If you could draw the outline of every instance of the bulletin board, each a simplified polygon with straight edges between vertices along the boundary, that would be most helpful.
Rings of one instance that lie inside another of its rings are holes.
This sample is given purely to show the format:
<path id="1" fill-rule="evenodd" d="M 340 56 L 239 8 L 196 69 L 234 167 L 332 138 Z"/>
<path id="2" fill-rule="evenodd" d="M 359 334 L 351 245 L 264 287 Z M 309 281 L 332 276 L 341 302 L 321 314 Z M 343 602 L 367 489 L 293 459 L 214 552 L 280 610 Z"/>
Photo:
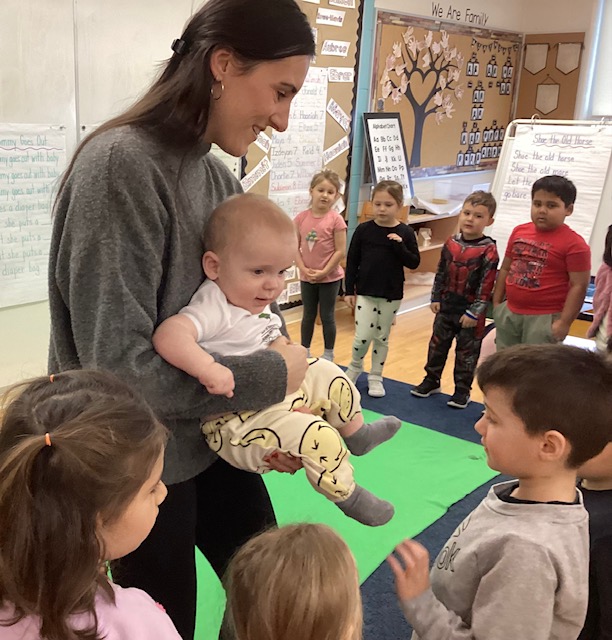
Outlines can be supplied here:
<path id="1" fill-rule="evenodd" d="M 558 119 L 573 119 L 580 74 L 580 67 L 584 43 L 585 33 L 536 34 L 525 35 L 525 54 L 523 58 L 521 76 L 515 118 L 530 118 L 536 113 L 542 118 Z"/>
<path id="2" fill-rule="evenodd" d="M 309 206 L 309 183 L 314 173 L 324 168 L 335 170 L 343 181 L 347 180 L 349 169 L 349 158 L 352 136 L 352 116 L 356 83 L 356 68 L 361 18 L 361 0 L 297 0 L 301 10 L 306 14 L 315 34 L 316 54 L 303 87 L 292 103 L 288 130 L 280 134 L 268 128 L 250 148 L 246 156 L 245 173 L 242 183 L 244 190 L 262 194 L 271 198 L 292 217 Z"/>
<path id="3" fill-rule="evenodd" d="M 400 113 L 413 177 L 468 171 L 494 169 L 500 154 L 505 129 L 512 118 L 518 67 L 523 38 L 522 34 L 471 28 L 450 23 L 382 12 L 378 14 L 372 91 L 372 111 L 396 111 Z"/>

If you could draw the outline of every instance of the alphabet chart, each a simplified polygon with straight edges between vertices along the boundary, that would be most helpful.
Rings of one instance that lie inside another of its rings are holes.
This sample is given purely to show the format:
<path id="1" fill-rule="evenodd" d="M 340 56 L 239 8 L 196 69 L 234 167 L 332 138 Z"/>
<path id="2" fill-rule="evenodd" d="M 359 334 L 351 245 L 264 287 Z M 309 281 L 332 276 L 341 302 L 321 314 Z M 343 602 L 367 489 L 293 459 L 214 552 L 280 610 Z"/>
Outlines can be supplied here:
<path id="1" fill-rule="evenodd" d="M 404 190 L 404 199 L 407 203 L 413 196 L 413 188 L 399 113 L 364 113 L 364 123 L 366 131 L 366 143 L 373 181 L 377 183 L 382 180 L 394 180 L 401 184 Z"/>

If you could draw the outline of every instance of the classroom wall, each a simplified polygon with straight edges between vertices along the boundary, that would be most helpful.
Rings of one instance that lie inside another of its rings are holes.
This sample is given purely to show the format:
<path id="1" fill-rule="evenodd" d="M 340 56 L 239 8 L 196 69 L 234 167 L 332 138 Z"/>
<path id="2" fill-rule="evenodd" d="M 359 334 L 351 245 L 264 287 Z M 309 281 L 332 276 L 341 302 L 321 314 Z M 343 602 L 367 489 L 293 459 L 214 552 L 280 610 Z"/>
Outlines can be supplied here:
<path id="1" fill-rule="evenodd" d="M 575 31 L 584 31 L 587 35 L 582 63 L 582 75 L 587 75 L 591 42 L 591 33 L 594 27 L 593 16 L 599 0 L 584 0 L 580 2 L 578 11 L 576 0 L 516 0 L 504 3 L 479 0 L 375 0 L 376 10 L 401 13 L 434 19 L 439 16 L 442 9 L 442 20 L 452 20 L 458 24 L 528 33 Z M 494 171 L 480 171 L 451 175 L 442 177 L 446 181 L 451 181 L 453 191 L 456 196 L 469 193 L 473 185 L 493 182 Z M 424 199 L 429 199 L 435 195 L 435 183 L 442 178 L 414 179 L 415 194 Z M 365 188 L 360 194 L 359 210 L 369 195 L 369 189 Z M 584 92 L 587 88 L 582 81 L 578 91 Z M 578 104 L 583 105 L 583 98 L 579 97 Z"/>
<path id="2" fill-rule="evenodd" d="M 171 54 L 170 44 L 181 35 L 184 24 L 201 3 L 197 0 L 114 0 L 2 0 L 0 29 L 0 122 L 62 124 L 66 126 L 68 156 L 75 149 L 81 125 L 94 125 L 121 111 L 148 85 L 155 74 L 157 65 Z M 20 379 L 45 373 L 49 332 L 49 310 L 47 301 L 0 309 L 0 388 Z"/>
<path id="3" fill-rule="evenodd" d="M 585 32 L 585 45 L 581 61 L 581 72 L 574 118 L 579 119 L 588 119 L 588 101 L 589 81 L 594 55 L 594 36 L 596 32 L 599 4 L 607 0 L 553 0 L 516 0 L 504 3 L 484 0 L 374 0 L 376 9 L 380 11 L 390 11 L 434 19 L 435 8 L 442 8 L 443 19 L 451 19 L 460 24 L 528 33 Z M 449 175 L 442 178 L 426 178 L 414 180 L 415 194 L 425 199 L 434 197 L 436 181 L 443 179 L 451 182 L 456 196 L 470 191 L 473 185 L 493 182 L 494 171 L 480 171 L 468 173 Z M 601 202 L 610 204 L 608 208 L 602 207 L 595 223 L 590 244 L 593 252 L 593 274 L 601 263 L 606 231 L 612 219 L 612 168 L 611 164 Z M 361 188 L 358 212 L 369 197 L 369 187 Z"/>
<path id="4" fill-rule="evenodd" d="M 434 19 L 439 16 L 442 9 L 442 20 L 451 20 L 461 25 L 521 32 L 523 29 L 522 0 L 505 3 L 492 3 L 487 0 L 374 0 L 376 10 L 400 13 Z M 438 177 L 413 179 L 414 194 L 427 201 L 435 196 L 436 182 L 443 180 L 451 183 L 451 199 L 460 199 L 472 191 L 474 185 L 486 185 L 492 183 L 494 171 L 477 171 Z M 359 193 L 359 202 L 356 207 L 357 218 L 364 204 L 370 197 L 370 184 L 362 188 Z M 356 221 L 350 221 L 349 228 L 354 228 Z M 372 64 L 370 64 L 370 75 L 372 72 Z"/>
<path id="5" fill-rule="evenodd" d="M 3 0 L 0 29 L 0 122 L 61 123 L 67 125 L 69 153 L 75 147 L 77 124 L 93 125 L 119 111 L 134 98 L 153 76 L 155 64 L 168 57 L 172 40 L 180 35 L 184 23 L 201 2 L 197 0 L 106 0 Z M 454 9 L 464 24 L 524 32 L 583 31 L 587 33 L 585 61 L 593 28 L 593 16 L 598 0 L 515 0 L 503 3 L 486 0 L 374 0 L 376 9 L 432 17 L 432 6 L 441 6 L 446 17 L 449 8 Z M 47 302 L 0 309 L 0 387 L 26 376 L 45 373 L 49 326 Z M 469 190 L 471 184 L 492 181 L 492 172 L 476 172 L 448 177 L 457 184 L 457 191 Z M 419 180 L 414 186 L 418 194 L 428 198 L 434 193 L 433 180 Z M 596 246 L 603 243 L 604 224 L 598 221 Z M 78 69 L 75 75 L 75 26 L 76 24 Z M 361 189 L 360 199 L 368 198 L 368 191 Z"/>

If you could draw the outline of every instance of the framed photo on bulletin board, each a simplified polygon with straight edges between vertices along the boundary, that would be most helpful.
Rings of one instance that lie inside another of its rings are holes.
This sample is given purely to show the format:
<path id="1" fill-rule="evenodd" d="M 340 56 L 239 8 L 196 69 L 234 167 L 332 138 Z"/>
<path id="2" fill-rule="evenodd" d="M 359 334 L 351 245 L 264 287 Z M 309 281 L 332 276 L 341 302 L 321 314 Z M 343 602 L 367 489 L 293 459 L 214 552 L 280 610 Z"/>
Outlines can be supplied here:
<path id="1" fill-rule="evenodd" d="M 364 113 L 365 136 L 371 174 L 373 182 L 377 183 L 382 180 L 394 180 L 401 184 L 404 190 L 404 199 L 406 203 L 413 197 L 413 188 L 402 128 L 400 113 L 384 113 Z"/>

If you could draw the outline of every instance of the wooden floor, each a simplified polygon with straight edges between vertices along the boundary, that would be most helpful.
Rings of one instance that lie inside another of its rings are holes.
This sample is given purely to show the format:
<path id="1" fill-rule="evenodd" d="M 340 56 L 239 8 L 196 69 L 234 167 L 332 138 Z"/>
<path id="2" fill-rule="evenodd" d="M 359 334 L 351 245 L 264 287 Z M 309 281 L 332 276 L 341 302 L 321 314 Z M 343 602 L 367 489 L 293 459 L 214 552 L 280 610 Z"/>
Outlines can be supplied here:
<path id="1" fill-rule="evenodd" d="M 389 353 L 384 368 L 384 376 L 393 379 L 412 384 L 420 384 L 425 374 L 423 368 L 426 361 L 427 348 L 431 334 L 433 315 L 428 306 L 398 315 L 396 325 L 392 328 Z M 354 320 L 349 309 L 343 305 L 339 305 L 336 312 L 337 332 L 335 351 L 335 363 L 345 366 L 349 364 L 354 332 Z M 442 379 L 442 392 L 453 394 L 454 386 L 452 373 L 454 364 L 454 351 L 451 351 Z M 290 337 L 296 342 L 300 342 L 300 321 L 299 314 L 286 315 Z M 323 347 L 321 325 L 316 325 L 311 350 L 312 355 L 322 355 Z M 475 401 L 482 401 L 482 394 L 475 383 L 471 396 Z M 369 363 L 369 353 L 366 357 L 366 370 Z"/>
<path id="2" fill-rule="evenodd" d="M 397 315 L 397 321 L 391 332 L 389 353 L 384 370 L 384 376 L 410 384 L 419 384 L 425 375 L 423 368 L 426 361 L 427 348 L 431 334 L 433 315 L 428 306 Z M 349 364 L 354 332 L 354 319 L 350 311 L 343 303 L 339 303 L 336 311 L 337 335 L 335 350 L 335 363 L 345 366 Z M 285 313 L 290 336 L 296 342 L 300 343 L 300 328 L 301 312 L 299 308 Z M 452 394 L 454 390 L 453 376 L 454 348 L 450 353 L 442 378 L 441 388 L 444 393 Z M 310 352 L 315 356 L 322 355 L 323 347 L 321 326 L 317 323 Z M 572 326 L 569 334 L 583 338 L 590 323 L 578 320 Z M 482 401 L 482 394 L 475 381 L 471 395 L 473 400 Z M 369 363 L 369 353 L 366 357 L 366 370 Z"/>

